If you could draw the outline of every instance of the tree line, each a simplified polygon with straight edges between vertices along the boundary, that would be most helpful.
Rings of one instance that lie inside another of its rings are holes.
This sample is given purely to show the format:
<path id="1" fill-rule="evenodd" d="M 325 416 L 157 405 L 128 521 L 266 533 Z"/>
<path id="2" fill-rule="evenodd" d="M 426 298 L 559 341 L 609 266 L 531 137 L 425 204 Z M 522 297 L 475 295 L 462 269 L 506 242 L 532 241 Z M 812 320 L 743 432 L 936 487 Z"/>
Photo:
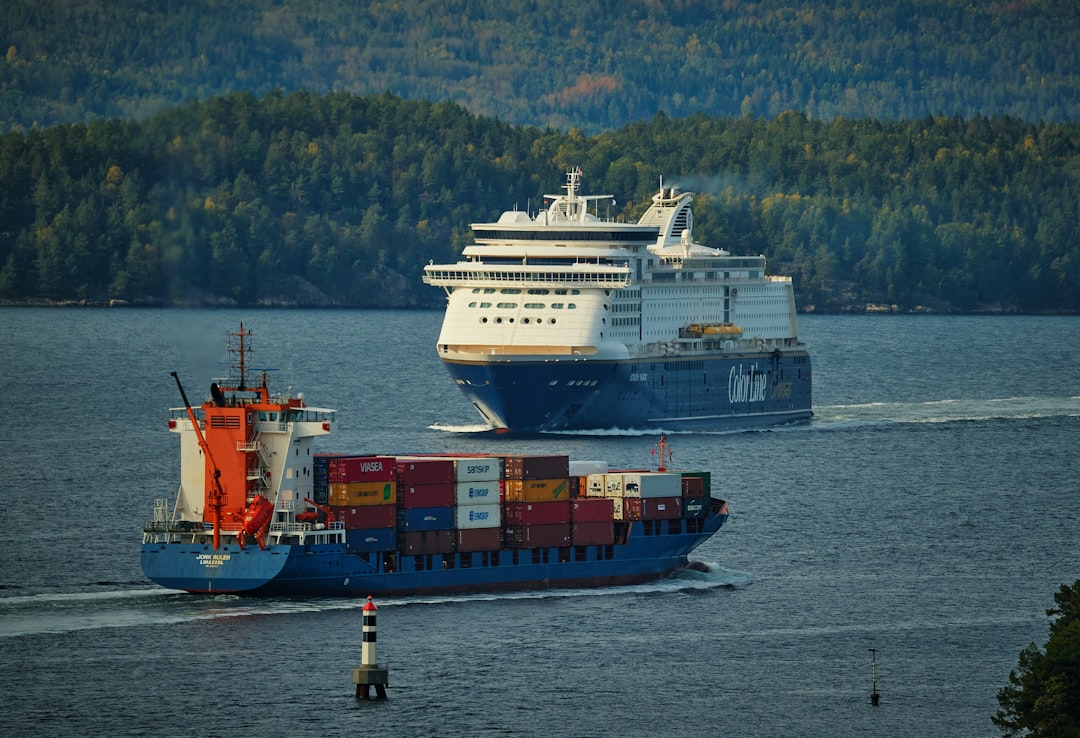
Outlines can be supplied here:
<path id="1" fill-rule="evenodd" d="M 471 237 L 469 222 L 492 220 L 504 209 L 537 209 L 542 193 L 558 191 L 567 168 L 582 166 L 587 191 L 614 196 L 613 218 L 637 219 L 661 181 L 695 191 L 696 240 L 737 253 L 767 255 L 771 271 L 793 276 L 800 307 L 822 311 L 863 310 L 868 302 L 896 305 L 898 310 L 1080 312 L 1080 255 L 1073 233 L 1079 211 L 1080 126 L 995 117 L 930 116 L 907 122 L 838 119 L 825 123 L 791 111 L 772 118 L 663 115 L 597 135 L 520 126 L 476 115 L 455 104 L 408 101 L 388 93 L 371 96 L 273 92 L 261 97 L 245 92 L 179 106 L 140 121 L 112 119 L 0 135 L 0 299 L 10 302 L 123 300 L 143 304 L 285 304 L 378 307 L 439 305 L 442 294 L 419 282 L 424 263 L 454 260 Z"/>
<path id="2" fill-rule="evenodd" d="M 674 0 L 613 3 L 600 0 L 372 0 L 360 3 L 342 1 L 220 0 L 6 0 L 0 19 L 0 131 L 108 118 L 142 118 L 180 103 L 246 90 L 261 96 L 275 89 L 374 94 L 389 91 L 406 98 L 456 102 L 478 114 L 520 124 L 598 132 L 649 118 L 659 110 L 674 118 L 699 112 L 718 117 L 771 117 L 793 109 L 815 119 L 916 119 L 940 113 L 965 117 L 1006 115 L 1029 121 L 1080 121 L 1080 86 L 1075 39 L 1080 32 L 1080 5 L 1072 0 L 845 0 L 828 4 L 806 0 Z"/>

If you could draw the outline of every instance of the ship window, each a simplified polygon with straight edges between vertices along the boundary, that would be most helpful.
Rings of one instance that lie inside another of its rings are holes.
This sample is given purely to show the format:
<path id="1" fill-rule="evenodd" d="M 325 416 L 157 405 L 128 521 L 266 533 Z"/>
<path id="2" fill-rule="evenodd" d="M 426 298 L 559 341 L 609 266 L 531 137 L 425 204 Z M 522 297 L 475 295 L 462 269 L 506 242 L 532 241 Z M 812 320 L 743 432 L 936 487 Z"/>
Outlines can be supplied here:
<path id="1" fill-rule="evenodd" d="M 482 317 L 481 319 L 481 323 L 486 323 L 488 322 L 488 318 L 486 317 Z"/>
<path id="2" fill-rule="evenodd" d="M 549 294 L 550 291 L 547 289 L 529 289 L 527 294 L 534 295 L 544 295 Z"/>
<path id="3" fill-rule="evenodd" d="M 490 308 L 492 304 L 488 302 L 481 302 L 480 304 L 480 308 Z"/>
<path id="4" fill-rule="evenodd" d="M 568 303 L 568 309 L 576 309 L 576 307 L 577 307 L 575 303 Z"/>
<path id="5" fill-rule="evenodd" d="M 530 320 L 528 317 L 524 317 L 526 318 L 523 318 L 523 324 L 528 324 Z"/>
<path id="6" fill-rule="evenodd" d="M 495 293 L 495 289 L 493 288 L 486 288 L 483 290 L 483 294 L 493 294 Z"/>
<path id="7" fill-rule="evenodd" d="M 549 323 L 554 325 L 558 321 L 554 318 L 549 319 Z"/>
<path id="8" fill-rule="evenodd" d="M 564 289 L 555 289 L 553 294 L 566 295 L 568 290 Z"/>
<path id="9" fill-rule="evenodd" d="M 497 324 L 501 324 L 503 322 L 503 318 L 502 317 L 498 317 L 494 320 Z"/>
<path id="10" fill-rule="evenodd" d="M 474 301 L 472 303 L 471 301 L 468 305 L 469 308 L 473 308 L 477 307 L 478 303 Z"/>
<path id="11" fill-rule="evenodd" d="M 500 290 L 500 294 L 520 294 L 521 290 L 517 288 L 504 288 Z"/>
<path id="12" fill-rule="evenodd" d="M 565 306 L 564 305 L 563 303 L 552 303 L 551 307 L 554 309 L 561 309 Z"/>
<path id="13" fill-rule="evenodd" d="M 546 306 L 542 303 L 525 303 L 524 306 L 527 309 L 542 309 Z"/>
<path id="14" fill-rule="evenodd" d="M 506 302 L 502 302 L 497 304 L 498 309 L 515 309 L 518 307 L 517 303 Z"/>

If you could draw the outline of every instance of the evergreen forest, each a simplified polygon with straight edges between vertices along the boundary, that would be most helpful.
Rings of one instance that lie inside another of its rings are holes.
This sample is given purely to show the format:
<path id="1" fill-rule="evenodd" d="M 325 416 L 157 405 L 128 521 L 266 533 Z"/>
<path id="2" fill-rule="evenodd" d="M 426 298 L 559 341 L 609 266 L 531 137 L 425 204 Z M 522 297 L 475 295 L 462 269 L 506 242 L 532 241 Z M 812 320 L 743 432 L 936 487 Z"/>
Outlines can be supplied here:
<path id="1" fill-rule="evenodd" d="M 261 97 L 273 90 L 373 94 L 388 92 L 407 99 L 454 102 L 479 115 L 513 123 L 596 133 L 652 118 L 658 111 L 676 119 L 699 113 L 719 117 L 772 117 L 793 109 L 814 120 L 853 119 L 913 120 L 931 116 L 1007 116 L 1029 121 L 1080 121 L 1080 4 L 1072 0 L 846 0 L 825 3 L 808 0 L 484 0 L 96 0 L 5 0 L 0 25 L 0 132 L 112 118 L 141 119 L 179 104 L 247 90 Z"/>
<path id="2" fill-rule="evenodd" d="M 10 303 L 40 302 L 231 305 L 438 306 L 443 294 L 420 283 L 423 264 L 454 260 L 471 238 L 469 222 L 493 220 L 505 209 L 538 209 L 543 193 L 558 192 L 566 169 L 581 166 L 587 193 L 613 195 L 612 218 L 637 219 L 661 181 L 695 192 L 695 240 L 739 254 L 766 254 L 772 272 L 792 275 L 802 310 L 865 311 L 867 304 L 895 305 L 898 311 L 1080 312 L 1080 253 L 1074 231 L 1080 215 L 1080 123 L 1027 122 L 1012 116 L 926 116 L 902 122 L 838 118 L 824 122 L 790 110 L 770 118 L 654 115 L 646 120 L 595 134 L 518 125 L 474 113 L 455 103 L 410 101 L 389 93 L 373 95 L 274 91 L 262 96 L 243 92 L 187 103 L 141 119 L 110 119 L 0 134 L 0 300 Z"/>

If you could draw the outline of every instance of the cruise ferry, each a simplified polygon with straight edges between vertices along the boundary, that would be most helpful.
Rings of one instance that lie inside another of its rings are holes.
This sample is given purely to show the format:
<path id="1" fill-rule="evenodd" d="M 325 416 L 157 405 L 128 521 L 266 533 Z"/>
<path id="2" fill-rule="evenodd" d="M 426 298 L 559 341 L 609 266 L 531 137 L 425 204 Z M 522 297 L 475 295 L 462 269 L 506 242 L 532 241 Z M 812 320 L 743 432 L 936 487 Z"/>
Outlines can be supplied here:
<path id="1" fill-rule="evenodd" d="M 515 433 L 612 429 L 718 430 L 799 422 L 811 418 L 811 361 L 799 335 L 791 277 L 767 275 L 764 256 L 740 256 L 693 241 L 692 193 L 662 184 L 638 223 L 615 221 L 600 214 L 613 203 L 610 195 L 580 195 L 582 171 L 570 170 L 560 194 L 546 195 L 547 207 L 536 214 L 515 210 L 504 212 L 495 223 L 472 223 L 475 244 L 466 247 L 458 263 L 426 265 L 423 282 L 445 289 L 448 302 L 436 350 L 454 381 L 490 427 Z"/>
<path id="2" fill-rule="evenodd" d="M 251 331 L 230 332 L 231 373 L 195 408 L 174 373 L 183 405 L 172 410 L 168 428 L 179 437 L 180 471 L 176 496 L 159 498 L 143 528 L 141 563 L 146 578 L 164 587 L 195 593 L 226 593 L 255 596 L 336 596 L 401 595 L 603 586 L 649 582 L 684 568 L 705 568 L 687 555 L 715 534 L 729 517 L 726 502 L 711 495 L 712 475 L 709 471 L 666 469 L 671 455 L 662 437 L 659 445 L 661 469 L 617 470 L 599 461 L 573 461 L 561 454 L 388 454 L 319 452 L 317 442 L 330 434 L 337 417 L 332 409 L 309 406 L 301 395 L 271 393 L 266 372 L 253 377 L 246 366 Z"/>

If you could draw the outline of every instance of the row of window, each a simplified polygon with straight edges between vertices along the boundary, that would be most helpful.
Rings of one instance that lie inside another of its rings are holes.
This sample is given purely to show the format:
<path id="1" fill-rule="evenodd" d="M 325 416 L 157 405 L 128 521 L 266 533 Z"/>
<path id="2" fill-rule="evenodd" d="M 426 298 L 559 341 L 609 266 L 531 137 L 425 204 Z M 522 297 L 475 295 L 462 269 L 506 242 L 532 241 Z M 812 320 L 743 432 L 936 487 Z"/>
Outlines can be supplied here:
<path id="1" fill-rule="evenodd" d="M 563 303 L 562 302 L 549 304 L 541 303 L 524 303 L 524 309 L 543 309 L 547 308 L 556 309 L 577 309 L 576 303 Z M 478 308 L 483 309 L 492 307 L 492 303 L 488 302 L 474 302 L 468 304 L 468 308 Z M 502 302 L 494 306 L 500 309 L 518 309 L 518 303 Z"/>
<path id="2" fill-rule="evenodd" d="M 560 289 L 532 288 L 525 290 L 518 288 L 502 288 L 497 290 L 499 294 L 510 295 L 522 294 L 524 292 L 530 295 L 546 295 L 550 294 L 563 295 L 578 295 L 581 293 L 579 289 Z M 496 294 L 496 288 L 481 288 L 477 287 L 472 289 L 472 294 Z"/>

